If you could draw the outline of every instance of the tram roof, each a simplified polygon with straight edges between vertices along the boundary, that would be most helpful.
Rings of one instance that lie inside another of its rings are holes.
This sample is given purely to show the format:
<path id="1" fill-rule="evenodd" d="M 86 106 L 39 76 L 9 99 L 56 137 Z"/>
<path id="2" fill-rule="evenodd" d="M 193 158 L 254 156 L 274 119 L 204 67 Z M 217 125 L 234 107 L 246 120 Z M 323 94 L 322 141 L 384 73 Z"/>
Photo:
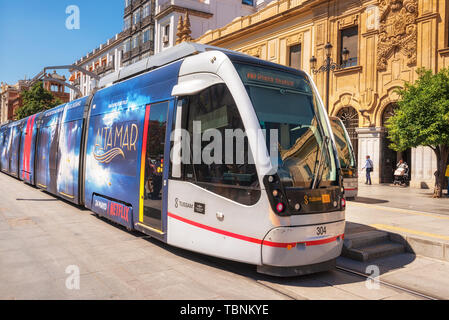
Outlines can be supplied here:
<path id="1" fill-rule="evenodd" d="M 226 49 L 207 45 L 189 42 L 184 42 L 162 52 L 139 61 L 129 66 L 123 68 L 100 79 L 99 84 L 99 88 L 101 88 L 127 79 L 148 71 L 152 70 L 193 55 L 208 51 L 216 50 L 231 54 L 244 56 L 244 54 Z"/>
<path id="2" fill-rule="evenodd" d="M 99 82 L 99 88 L 103 88 L 118 82 L 120 82 L 148 71 L 155 69 L 190 56 L 204 52 L 216 50 L 224 53 L 229 56 L 232 60 L 251 63 L 259 65 L 283 70 L 292 73 L 300 74 L 303 76 L 307 75 L 303 71 L 284 66 L 247 55 L 240 52 L 213 46 L 189 42 L 184 42 L 162 52 L 139 61 L 129 66 L 123 68 L 102 78 Z"/>

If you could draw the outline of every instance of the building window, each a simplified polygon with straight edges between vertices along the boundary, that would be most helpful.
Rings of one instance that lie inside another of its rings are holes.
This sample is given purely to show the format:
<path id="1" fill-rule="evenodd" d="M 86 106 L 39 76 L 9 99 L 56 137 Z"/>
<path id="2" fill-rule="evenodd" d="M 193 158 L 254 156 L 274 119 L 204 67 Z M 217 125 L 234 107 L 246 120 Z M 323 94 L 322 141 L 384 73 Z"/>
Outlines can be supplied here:
<path id="1" fill-rule="evenodd" d="M 143 14 L 142 18 L 145 18 L 150 15 L 151 7 L 151 3 L 148 3 L 144 5 L 143 10 Z"/>
<path id="2" fill-rule="evenodd" d="M 131 0 L 125 0 L 125 8 L 126 8 L 131 4 Z"/>
<path id="3" fill-rule="evenodd" d="M 253 0 L 242 0 L 242 4 L 246 5 L 253 6 Z"/>
<path id="4" fill-rule="evenodd" d="M 170 30 L 170 25 L 166 25 L 164 28 L 164 34 L 165 36 L 169 36 Z"/>
<path id="5" fill-rule="evenodd" d="M 131 17 L 126 17 L 128 18 L 125 18 L 124 22 L 124 26 L 123 30 L 128 30 L 131 26 Z"/>
<path id="6" fill-rule="evenodd" d="M 298 45 L 294 45 L 289 47 L 289 66 L 295 69 L 298 69 L 298 71 L 301 67 L 301 46 L 299 43 Z"/>
<path id="7" fill-rule="evenodd" d="M 149 41 L 152 41 L 153 39 L 153 32 L 152 28 L 148 28 L 144 30 L 143 35 L 143 43 L 145 43 Z"/>
<path id="8" fill-rule="evenodd" d="M 349 58 L 344 67 L 358 66 L 358 26 L 353 27 L 347 28 L 340 31 L 340 36 L 341 40 L 340 45 L 340 62 L 343 63 L 343 50 L 347 49 L 349 52 Z"/>
<path id="9" fill-rule="evenodd" d="M 167 25 L 163 27 L 164 32 L 162 37 L 162 41 L 163 45 L 167 46 L 169 43 L 170 38 L 169 33 L 170 35 L 170 24 Z"/>
<path id="10" fill-rule="evenodd" d="M 136 24 L 140 22 L 141 16 L 140 9 L 138 9 L 138 10 L 134 12 L 133 17 L 133 24 Z"/>
<path id="11" fill-rule="evenodd" d="M 131 43 L 129 39 L 125 41 L 124 48 L 124 53 L 129 52 L 131 48 Z"/>
<path id="12" fill-rule="evenodd" d="M 140 34 L 138 35 L 133 36 L 132 41 L 132 49 L 134 49 L 139 46 Z"/>

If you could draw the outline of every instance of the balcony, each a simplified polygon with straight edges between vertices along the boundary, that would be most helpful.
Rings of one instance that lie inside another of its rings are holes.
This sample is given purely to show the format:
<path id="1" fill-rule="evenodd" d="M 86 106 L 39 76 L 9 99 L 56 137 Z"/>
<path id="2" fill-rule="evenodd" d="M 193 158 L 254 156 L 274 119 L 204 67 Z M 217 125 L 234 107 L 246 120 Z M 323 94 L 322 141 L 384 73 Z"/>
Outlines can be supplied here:
<path id="1" fill-rule="evenodd" d="M 151 13 L 150 15 L 146 17 L 141 20 L 141 28 L 144 28 L 149 25 L 153 23 L 154 23 L 154 17 Z"/>
<path id="2" fill-rule="evenodd" d="M 141 28 L 142 23 L 140 21 L 132 25 L 132 34 L 134 34 L 134 33 L 139 31 Z"/>
<path id="3" fill-rule="evenodd" d="M 105 67 L 105 72 L 112 70 L 114 70 L 114 61 L 110 61 Z"/>
<path id="4" fill-rule="evenodd" d="M 124 9 L 124 16 L 126 16 L 130 14 L 131 13 L 132 13 L 133 6 L 131 3 L 129 6 Z"/>
<path id="5" fill-rule="evenodd" d="M 137 8 L 141 3 L 145 1 L 146 0 L 133 0 L 132 2 L 133 8 Z"/>
<path id="6" fill-rule="evenodd" d="M 115 62 L 111 61 L 110 62 L 104 65 L 100 66 L 95 69 L 95 73 L 98 75 L 100 75 L 108 71 L 113 70 L 114 70 L 114 63 Z"/>
<path id="7" fill-rule="evenodd" d="M 149 51 L 153 51 L 154 49 L 154 45 L 153 41 L 148 41 L 146 42 L 141 45 L 141 52 L 143 53 L 147 53 Z"/>
<path id="8" fill-rule="evenodd" d="M 105 66 L 98 66 L 95 70 L 94 72 L 98 75 L 99 75 L 105 72 Z"/>
<path id="9" fill-rule="evenodd" d="M 141 51 L 141 47 L 139 46 L 135 47 L 135 48 L 131 50 L 131 57 L 133 58 L 138 55 L 139 55 Z"/>
<path id="10" fill-rule="evenodd" d="M 125 61 L 129 60 L 131 57 L 131 51 L 127 51 L 129 52 L 124 52 L 123 55 L 122 60 Z"/>

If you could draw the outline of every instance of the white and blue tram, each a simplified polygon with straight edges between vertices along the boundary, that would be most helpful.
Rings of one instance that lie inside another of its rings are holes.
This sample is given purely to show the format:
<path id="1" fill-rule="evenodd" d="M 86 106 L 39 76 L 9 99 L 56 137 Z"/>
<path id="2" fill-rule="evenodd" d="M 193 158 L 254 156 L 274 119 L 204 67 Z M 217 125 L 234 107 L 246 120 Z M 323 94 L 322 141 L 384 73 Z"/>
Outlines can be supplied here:
<path id="1" fill-rule="evenodd" d="M 93 94 L 30 117 L 0 127 L 0 170 L 73 203 L 84 206 L 101 216 L 132 229 L 138 230 L 171 245 L 204 254 L 256 265 L 259 272 L 281 276 L 300 275 L 332 268 L 342 249 L 345 225 L 345 199 L 336 147 L 329 120 L 312 79 L 304 72 L 264 61 L 235 52 L 196 44 L 184 43 L 103 78 L 98 91 Z"/>

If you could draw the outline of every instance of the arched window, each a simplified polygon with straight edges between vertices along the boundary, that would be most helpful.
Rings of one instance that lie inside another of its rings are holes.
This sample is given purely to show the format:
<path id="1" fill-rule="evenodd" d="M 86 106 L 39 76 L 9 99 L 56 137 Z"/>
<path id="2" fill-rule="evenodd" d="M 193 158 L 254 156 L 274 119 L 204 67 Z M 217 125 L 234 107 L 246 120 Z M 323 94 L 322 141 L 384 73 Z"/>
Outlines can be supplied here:
<path id="1" fill-rule="evenodd" d="M 391 103 L 387 105 L 382 114 L 382 126 L 386 127 L 385 126 L 387 123 L 388 119 L 390 119 L 395 113 L 396 108 L 397 110 L 397 104 L 395 103 Z"/>
<path id="2" fill-rule="evenodd" d="M 348 106 L 350 107 L 345 107 L 339 110 L 338 114 L 337 112 L 337 117 L 341 119 L 347 130 L 353 147 L 356 158 L 357 160 L 358 158 L 358 138 L 357 134 L 356 129 L 359 125 L 359 118 L 358 113 L 355 108 Z"/>

